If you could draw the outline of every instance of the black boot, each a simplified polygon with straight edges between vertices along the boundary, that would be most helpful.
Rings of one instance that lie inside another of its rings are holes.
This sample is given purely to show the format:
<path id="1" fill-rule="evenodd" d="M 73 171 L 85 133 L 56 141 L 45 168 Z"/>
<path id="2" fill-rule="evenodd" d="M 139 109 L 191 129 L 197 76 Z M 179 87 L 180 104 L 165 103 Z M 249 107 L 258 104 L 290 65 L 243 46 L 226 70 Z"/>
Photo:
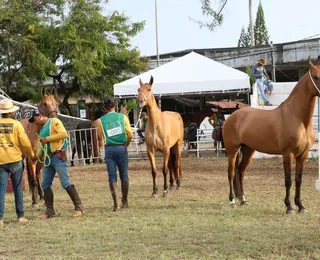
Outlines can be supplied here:
<path id="1" fill-rule="evenodd" d="M 117 198 L 117 191 L 116 193 L 117 186 L 117 182 L 109 182 L 109 185 L 111 193 L 114 203 L 113 211 L 115 211 L 119 210 Z"/>
<path id="2" fill-rule="evenodd" d="M 76 189 L 74 185 L 71 185 L 67 187 L 66 190 L 68 194 L 72 200 L 75 208 L 74 207 L 75 212 L 73 216 L 78 216 L 83 214 L 84 212 L 84 208 L 82 204 L 81 200 Z"/>
<path id="3" fill-rule="evenodd" d="M 122 197 L 122 208 L 128 208 L 128 194 L 129 186 L 129 182 L 128 180 L 126 181 L 121 181 Z"/>
<path id="4" fill-rule="evenodd" d="M 40 216 L 41 219 L 46 219 L 55 216 L 55 212 L 53 204 L 54 200 L 54 197 L 52 189 L 42 191 L 44 192 L 44 196 L 46 209 L 45 214 Z"/>

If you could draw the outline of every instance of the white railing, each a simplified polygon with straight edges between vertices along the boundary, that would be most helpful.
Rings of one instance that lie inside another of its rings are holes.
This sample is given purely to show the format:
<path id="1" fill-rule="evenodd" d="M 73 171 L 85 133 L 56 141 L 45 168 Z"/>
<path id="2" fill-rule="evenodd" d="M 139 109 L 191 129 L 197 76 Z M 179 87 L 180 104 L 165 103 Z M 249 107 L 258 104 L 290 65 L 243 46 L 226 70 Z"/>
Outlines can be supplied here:
<path id="1" fill-rule="evenodd" d="M 85 165 L 94 161 L 100 162 L 104 160 L 104 146 L 100 148 L 98 143 L 94 143 L 94 139 L 98 140 L 97 132 L 97 128 L 87 128 L 89 129 L 73 130 L 69 130 L 68 133 L 69 137 L 68 139 L 69 143 L 67 153 L 68 161 L 75 165 Z M 222 147 L 221 142 L 217 142 L 217 147 L 214 147 L 214 141 L 212 138 L 212 129 L 198 129 L 197 133 L 197 137 L 196 141 L 192 142 L 184 141 L 183 150 L 185 152 L 195 152 L 197 157 L 201 157 L 201 153 L 205 152 L 210 151 L 214 152 L 214 156 L 219 157 L 219 152 L 225 151 Z M 133 127 L 133 138 L 128 148 L 128 153 L 131 159 L 147 159 L 146 150 L 146 144 L 139 145 L 140 139 L 137 132 L 138 129 Z M 94 148 L 96 148 L 97 154 L 94 154 Z"/>

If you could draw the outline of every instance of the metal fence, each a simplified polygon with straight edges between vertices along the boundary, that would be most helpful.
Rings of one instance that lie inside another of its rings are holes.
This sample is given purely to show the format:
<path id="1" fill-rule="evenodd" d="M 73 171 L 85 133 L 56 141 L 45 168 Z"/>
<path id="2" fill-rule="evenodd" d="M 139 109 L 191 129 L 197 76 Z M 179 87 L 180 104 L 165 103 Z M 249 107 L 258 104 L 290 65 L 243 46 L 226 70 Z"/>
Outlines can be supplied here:
<path id="1" fill-rule="evenodd" d="M 68 130 L 69 139 L 68 152 L 67 150 L 68 161 L 75 165 L 85 165 L 94 161 L 98 162 L 104 161 L 104 145 L 100 149 L 98 141 L 97 129 L 93 128 L 87 128 L 89 129 L 73 130 Z M 214 156 L 219 157 L 225 149 L 222 147 L 221 142 L 216 142 L 216 148 L 212 136 L 212 129 L 198 129 L 196 141 L 190 142 L 184 140 L 183 152 L 191 153 L 195 153 L 198 158 L 202 156 L 205 152 L 209 152 Z M 137 132 L 137 128 L 133 128 L 133 138 L 128 148 L 129 159 L 147 159 L 146 150 L 146 144 L 139 144 L 140 139 Z"/>

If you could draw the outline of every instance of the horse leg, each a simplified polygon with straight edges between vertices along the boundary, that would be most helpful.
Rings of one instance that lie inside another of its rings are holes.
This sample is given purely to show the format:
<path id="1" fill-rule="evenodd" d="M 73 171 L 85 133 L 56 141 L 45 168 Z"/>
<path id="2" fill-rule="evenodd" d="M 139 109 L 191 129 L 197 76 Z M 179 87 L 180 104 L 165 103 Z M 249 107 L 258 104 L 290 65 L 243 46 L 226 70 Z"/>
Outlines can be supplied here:
<path id="1" fill-rule="evenodd" d="M 170 188 L 171 190 L 174 186 L 175 175 L 176 173 L 174 171 L 173 163 L 173 159 L 170 153 L 168 164 L 169 170 L 169 174 L 170 178 L 169 180 L 170 184 Z"/>
<path id="2" fill-rule="evenodd" d="M 172 149 L 171 147 L 171 152 L 174 156 L 173 164 L 175 169 L 175 175 L 177 187 L 177 189 L 180 189 L 181 185 L 182 170 L 181 165 L 181 151 L 182 143 L 177 143 Z"/>
<path id="3" fill-rule="evenodd" d="M 41 170 L 43 166 L 43 164 L 38 162 L 36 164 L 36 177 L 38 193 L 40 198 L 40 200 L 44 199 L 44 196 L 43 191 L 41 186 L 42 180 L 42 175 Z"/>
<path id="4" fill-rule="evenodd" d="M 76 152 L 76 148 L 74 147 L 73 146 L 72 153 L 71 166 L 72 168 L 74 165 L 74 156 Z"/>
<path id="5" fill-rule="evenodd" d="M 252 160 L 253 155 L 255 151 L 243 144 L 241 147 L 241 152 L 242 158 L 237 171 L 235 181 L 239 181 L 240 187 L 240 192 L 239 196 L 241 205 L 243 205 L 247 202 L 244 195 L 244 190 L 243 186 L 245 173 L 248 166 Z"/>
<path id="6" fill-rule="evenodd" d="M 237 149 L 233 149 L 233 151 L 228 153 L 228 174 L 229 186 L 230 190 L 229 195 L 230 207 L 234 207 L 235 203 L 235 198 L 233 185 L 235 176 L 235 165 L 239 148 L 235 148 Z"/>
<path id="7" fill-rule="evenodd" d="M 308 157 L 308 152 L 305 153 L 296 158 L 296 168 L 295 179 L 296 187 L 295 196 L 294 201 L 295 199 L 295 205 L 298 206 L 298 211 L 299 213 L 303 213 L 305 210 L 305 209 L 302 204 L 300 198 L 301 188 L 302 178 L 302 174 L 305 163 Z"/>
<path id="8" fill-rule="evenodd" d="M 153 190 L 152 197 L 157 197 L 158 188 L 157 187 L 157 174 L 155 158 L 155 152 L 154 150 L 152 151 L 147 151 L 148 156 L 151 164 L 151 168 L 153 180 Z"/>
<path id="9" fill-rule="evenodd" d="M 163 152 L 164 161 L 163 162 L 163 166 L 162 170 L 164 179 L 164 186 L 163 197 L 166 197 L 168 190 L 168 183 L 167 179 L 168 169 L 168 163 L 170 155 L 170 149 L 165 149 Z"/>
<path id="10" fill-rule="evenodd" d="M 35 172 L 36 172 L 36 168 L 35 166 L 27 156 L 26 160 L 27 168 L 28 181 L 29 185 L 29 190 L 31 191 L 32 199 L 32 205 L 33 207 L 37 206 L 38 202 L 37 193 L 37 186 Z"/>
<path id="11" fill-rule="evenodd" d="M 295 212 L 294 211 L 291 205 L 290 196 L 290 189 L 292 184 L 291 179 L 291 171 L 293 159 L 293 153 L 283 154 L 283 161 L 285 176 L 285 180 L 286 194 L 285 199 L 284 201 L 287 208 L 286 212 L 287 214 L 291 214 Z"/>

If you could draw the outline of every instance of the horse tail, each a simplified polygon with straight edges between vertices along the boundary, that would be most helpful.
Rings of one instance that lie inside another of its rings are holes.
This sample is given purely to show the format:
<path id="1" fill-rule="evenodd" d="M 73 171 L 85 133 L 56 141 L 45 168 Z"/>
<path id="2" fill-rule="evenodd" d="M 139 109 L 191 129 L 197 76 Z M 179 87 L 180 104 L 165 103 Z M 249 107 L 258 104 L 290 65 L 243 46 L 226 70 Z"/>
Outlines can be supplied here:
<path id="1" fill-rule="evenodd" d="M 238 198 L 239 199 L 242 193 L 241 190 L 241 184 L 242 172 L 240 171 L 240 167 L 239 167 L 242 160 L 242 150 L 244 145 L 243 144 L 241 145 L 236 158 L 235 169 L 235 176 L 233 182 L 234 191 L 236 198 Z"/>

